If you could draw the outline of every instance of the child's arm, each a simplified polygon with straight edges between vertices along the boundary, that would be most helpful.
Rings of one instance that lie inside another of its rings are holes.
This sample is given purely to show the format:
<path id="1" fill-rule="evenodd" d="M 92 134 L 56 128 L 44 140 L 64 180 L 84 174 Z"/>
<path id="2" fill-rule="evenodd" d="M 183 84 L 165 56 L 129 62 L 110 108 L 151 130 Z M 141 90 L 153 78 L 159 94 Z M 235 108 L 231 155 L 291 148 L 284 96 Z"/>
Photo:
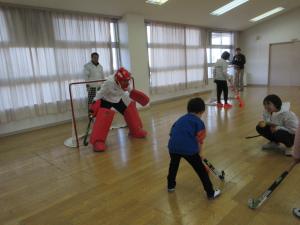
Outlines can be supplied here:
<path id="1" fill-rule="evenodd" d="M 268 122 L 267 125 L 269 125 L 272 133 L 273 133 L 279 130 L 284 130 L 290 133 L 295 133 L 297 129 L 298 125 L 298 119 L 294 113 L 288 112 L 289 113 L 284 115 L 286 115 L 284 119 L 283 117 L 282 125 L 275 124 L 271 122 Z"/>
<path id="2" fill-rule="evenodd" d="M 214 65 L 213 70 L 213 78 L 215 81 L 216 77 L 216 67 Z"/>
<path id="3" fill-rule="evenodd" d="M 258 122 L 258 125 L 261 127 L 265 127 L 267 125 L 272 126 L 276 126 L 278 125 L 274 123 L 270 120 L 271 116 L 270 113 L 269 113 L 265 111 L 264 111 L 262 116 L 262 120 Z"/>
<path id="4" fill-rule="evenodd" d="M 223 77 L 226 79 L 224 80 L 228 80 L 230 76 L 228 73 L 228 65 L 225 63 L 223 63 L 222 68 L 223 72 L 222 70 L 223 74 Z"/>
<path id="5" fill-rule="evenodd" d="M 280 130 L 285 130 L 291 133 L 295 133 L 297 129 L 298 125 L 298 119 L 294 113 L 288 112 L 290 113 L 286 114 L 287 115 L 285 119 L 283 119 L 283 125 L 281 126 L 276 126 L 276 130 L 282 129 Z"/>
<path id="6" fill-rule="evenodd" d="M 202 130 L 197 133 L 197 139 L 200 144 L 203 144 L 204 140 L 206 136 L 206 132 L 205 129 Z"/>
<path id="7" fill-rule="evenodd" d="M 203 148 L 204 140 L 206 136 L 206 132 L 204 128 L 203 130 L 200 130 L 197 134 L 197 139 L 199 144 L 198 145 L 199 147 L 198 148 L 200 155 L 201 159 L 203 155 Z"/>
<path id="8" fill-rule="evenodd" d="M 272 126 L 270 127 L 274 127 L 279 126 L 274 123 L 267 121 L 262 121 L 264 120 L 260 121 L 259 120 L 258 125 L 261 127 L 265 127 L 267 125 Z"/>
<path id="9" fill-rule="evenodd" d="M 202 160 L 204 158 L 203 154 L 204 156 L 203 152 L 204 148 L 204 144 L 202 144 L 200 145 L 199 143 L 198 148 L 199 154 Z"/>

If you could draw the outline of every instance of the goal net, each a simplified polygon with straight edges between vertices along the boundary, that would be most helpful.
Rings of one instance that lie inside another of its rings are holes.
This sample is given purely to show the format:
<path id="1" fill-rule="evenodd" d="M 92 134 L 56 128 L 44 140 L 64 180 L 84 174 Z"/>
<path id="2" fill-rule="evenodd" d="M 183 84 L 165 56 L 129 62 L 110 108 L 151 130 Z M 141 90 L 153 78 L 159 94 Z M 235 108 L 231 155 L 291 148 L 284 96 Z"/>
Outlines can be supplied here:
<path id="1" fill-rule="evenodd" d="M 90 126 L 88 126 L 90 121 L 88 110 L 88 106 L 93 100 L 96 94 L 96 91 L 100 89 L 102 84 L 106 80 L 96 80 L 94 81 L 83 81 L 70 83 L 69 85 L 70 105 L 72 117 L 72 127 L 70 127 L 70 136 L 64 141 L 64 145 L 68 147 L 77 148 L 84 145 L 87 145 L 89 141 L 89 137 L 93 126 L 94 119 L 91 120 Z M 119 128 L 126 127 L 126 122 L 125 124 L 122 114 L 116 113 L 111 129 L 115 128 Z"/>

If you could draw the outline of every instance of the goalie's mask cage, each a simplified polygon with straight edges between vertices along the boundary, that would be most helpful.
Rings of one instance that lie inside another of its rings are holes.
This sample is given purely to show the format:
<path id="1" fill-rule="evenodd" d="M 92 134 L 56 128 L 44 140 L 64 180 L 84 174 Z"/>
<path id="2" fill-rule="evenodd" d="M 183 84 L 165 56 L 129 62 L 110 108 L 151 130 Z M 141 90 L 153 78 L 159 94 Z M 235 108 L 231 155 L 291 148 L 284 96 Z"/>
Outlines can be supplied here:
<path id="1" fill-rule="evenodd" d="M 100 80 L 88 81 L 82 81 L 69 83 L 70 109 L 71 107 L 72 122 L 71 133 L 70 137 L 65 140 L 64 143 L 65 146 L 73 148 L 78 148 L 84 145 L 84 142 L 88 143 L 90 134 L 92 130 L 93 120 L 88 130 L 89 119 L 90 120 L 89 114 L 89 110 L 88 105 L 92 103 L 97 91 L 100 89 L 105 79 Z M 111 128 L 112 129 L 122 128 L 127 127 L 122 115 L 120 113 L 116 113 Z M 134 80 L 132 76 L 130 81 L 134 88 Z"/>

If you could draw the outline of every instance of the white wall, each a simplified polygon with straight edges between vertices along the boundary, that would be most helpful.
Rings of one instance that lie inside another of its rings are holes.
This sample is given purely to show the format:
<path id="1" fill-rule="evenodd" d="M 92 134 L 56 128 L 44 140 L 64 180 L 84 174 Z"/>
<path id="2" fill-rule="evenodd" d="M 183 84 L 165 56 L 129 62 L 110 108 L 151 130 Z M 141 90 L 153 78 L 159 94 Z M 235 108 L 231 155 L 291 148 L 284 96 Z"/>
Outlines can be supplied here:
<path id="1" fill-rule="evenodd" d="M 269 54 L 269 46 L 271 43 L 288 42 L 296 39 L 300 40 L 300 7 L 294 10 L 273 19 L 257 25 L 245 31 L 241 32 L 240 41 L 242 50 L 246 57 L 247 61 L 245 68 L 245 72 L 247 73 L 247 83 L 249 84 L 268 85 L 268 76 Z"/>

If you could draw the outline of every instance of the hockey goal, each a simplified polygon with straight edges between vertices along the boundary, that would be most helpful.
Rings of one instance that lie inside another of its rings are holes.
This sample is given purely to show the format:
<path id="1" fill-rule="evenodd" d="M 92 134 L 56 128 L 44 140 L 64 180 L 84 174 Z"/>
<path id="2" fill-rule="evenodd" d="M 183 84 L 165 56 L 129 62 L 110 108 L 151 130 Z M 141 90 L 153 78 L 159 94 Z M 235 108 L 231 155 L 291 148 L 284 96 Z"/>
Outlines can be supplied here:
<path id="1" fill-rule="evenodd" d="M 64 141 L 64 145 L 68 147 L 75 148 L 88 144 L 89 136 L 91 132 L 93 124 L 93 119 L 92 119 L 89 127 L 89 119 L 90 121 L 88 110 L 88 104 L 92 102 L 97 90 L 101 89 L 101 86 L 105 80 L 97 80 L 93 81 L 82 81 L 70 83 L 69 86 L 70 105 L 72 118 L 72 122 L 71 135 Z M 124 121 L 122 117 L 119 113 L 116 113 L 111 129 L 117 128 L 121 128 L 126 127 L 126 123 Z"/>

